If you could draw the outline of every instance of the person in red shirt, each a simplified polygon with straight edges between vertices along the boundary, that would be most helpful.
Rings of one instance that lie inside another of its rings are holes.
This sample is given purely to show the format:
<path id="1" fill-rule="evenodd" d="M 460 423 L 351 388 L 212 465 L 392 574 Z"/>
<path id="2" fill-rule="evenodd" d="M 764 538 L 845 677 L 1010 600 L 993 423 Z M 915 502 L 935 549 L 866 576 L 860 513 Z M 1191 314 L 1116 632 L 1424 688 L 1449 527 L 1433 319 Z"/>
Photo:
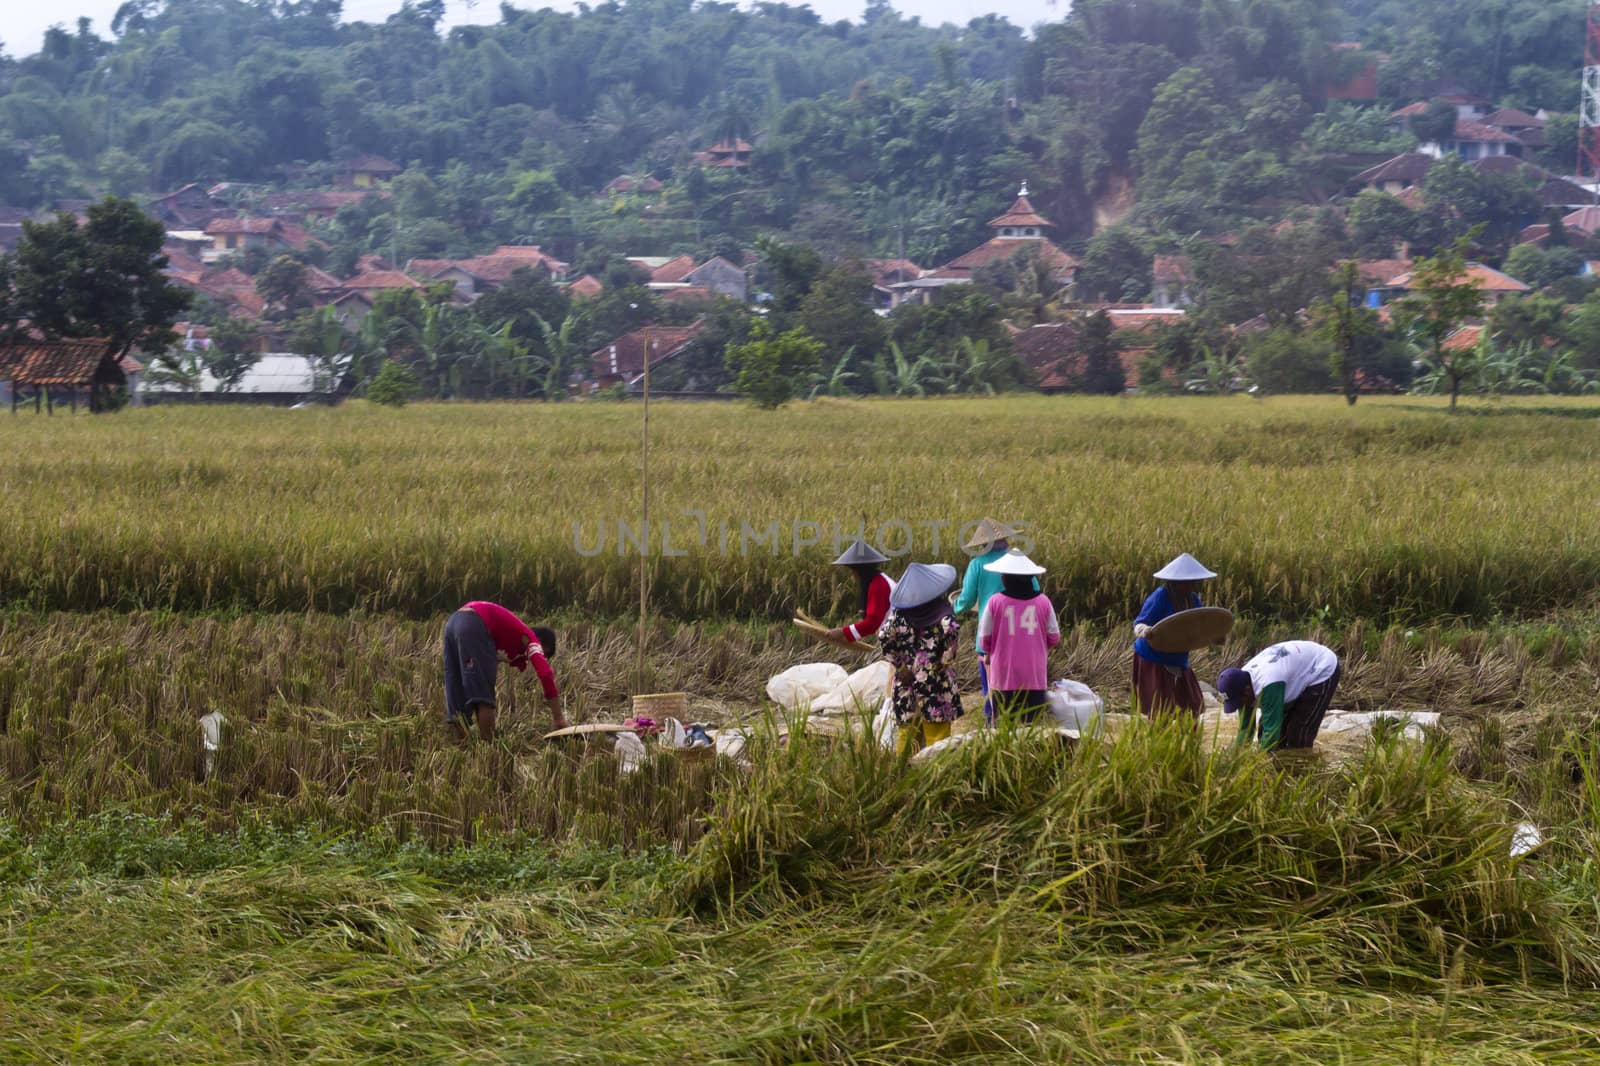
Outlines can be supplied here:
<path id="1" fill-rule="evenodd" d="M 890 597 L 895 584 L 881 570 L 881 566 L 888 561 L 887 557 L 863 541 L 857 539 L 833 564 L 846 567 L 856 573 L 859 589 L 859 609 L 863 616 L 854 623 L 829 631 L 827 639 L 832 643 L 847 645 L 875 636 L 883 624 L 890 607 Z"/>
<path id="2" fill-rule="evenodd" d="M 524 673 L 531 663 L 551 708 L 554 729 L 566 726 L 561 698 L 549 660 L 555 653 L 555 632 L 546 627 L 530 627 L 504 606 L 484 601 L 471 601 L 454 613 L 445 625 L 443 636 L 444 679 L 446 702 L 446 723 L 460 741 L 465 742 L 470 725 L 475 717 L 482 740 L 493 740 L 497 721 L 495 684 L 499 655 L 503 654 L 511 666 Z"/>

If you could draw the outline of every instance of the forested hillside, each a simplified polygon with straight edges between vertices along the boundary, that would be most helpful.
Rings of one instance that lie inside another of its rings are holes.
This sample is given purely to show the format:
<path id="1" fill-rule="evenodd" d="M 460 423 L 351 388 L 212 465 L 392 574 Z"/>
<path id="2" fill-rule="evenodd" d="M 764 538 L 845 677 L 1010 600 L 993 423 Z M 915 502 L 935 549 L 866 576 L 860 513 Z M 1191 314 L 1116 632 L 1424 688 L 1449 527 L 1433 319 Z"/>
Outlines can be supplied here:
<path id="1" fill-rule="evenodd" d="M 94 197 L 131 196 L 162 224 L 165 275 L 190 292 L 186 355 L 162 359 L 179 388 L 199 388 L 202 361 L 224 384 L 249 368 L 255 351 L 289 351 L 328 362 L 330 378 L 360 388 L 389 361 L 411 366 L 428 396 L 546 396 L 629 386 L 652 326 L 671 350 L 666 387 L 759 394 L 983 392 L 1028 385 L 1063 391 L 1141 389 L 1393 390 L 1410 384 L 1457 393 L 1600 390 L 1600 209 L 1573 174 L 1586 0 L 1076 0 L 1057 21 L 1026 31 L 997 17 L 932 27 L 874 0 L 858 19 L 826 23 L 805 5 L 630 0 L 563 12 L 502 7 L 497 24 L 441 30 L 441 0 L 412 0 L 382 23 L 344 23 L 339 0 L 128 0 L 103 39 L 86 25 L 49 31 L 37 53 L 0 58 L 0 234 L 11 247 L 53 210 L 67 215 L 19 250 L 11 324 L 47 321 L 61 266 L 46 251 L 77 246 L 72 227 Z M 1430 282 L 1463 288 L 1460 306 L 1442 315 L 1415 292 Z M 105 323 L 81 321 L 76 335 L 105 335 Z"/>
<path id="2" fill-rule="evenodd" d="M 339 0 L 129 0 L 104 39 L 84 29 L 50 31 L 38 52 L 12 43 L 0 69 L 0 201 L 24 208 L 103 193 L 151 193 L 194 181 L 318 185 L 341 157 L 375 152 L 412 169 L 400 201 L 402 234 L 363 218 L 354 239 L 402 256 L 463 253 L 500 241 L 534 235 L 568 255 L 577 243 L 612 240 L 635 251 L 665 251 L 776 230 L 834 252 L 895 252 L 929 262 L 970 245 L 1024 177 L 1062 237 L 1084 239 L 1138 201 L 1137 219 L 1151 232 L 1213 231 L 1333 192 L 1343 174 L 1328 157 L 1394 146 L 1376 110 L 1326 102 L 1325 93 L 1364 61 L 1331 45 L 1357 40 L 1379 56 L 1382 103 L 1405 103 L 1443 79 L 1525 108 L 1572 109 L 1581 57 L 1582 0 L 1343 0 L 1081 1 L 1032 39 L 1001 18 L 933 28 L 872 2 L 857 22 L 824 23 L 806 7 L 640 0 L 561 13 L 504 8 L 499 24 L 438 32 L 442 3 L 418 0 L 381 24 L 341 24 Z M 750 168 L 738 174 L 690 167 L 694 150 L 737 136 L 755 142 Z M 650 174 L 668 186 L 658 198 L 617 197 L 596 210 L 592 194 L 619 174 Z"/>

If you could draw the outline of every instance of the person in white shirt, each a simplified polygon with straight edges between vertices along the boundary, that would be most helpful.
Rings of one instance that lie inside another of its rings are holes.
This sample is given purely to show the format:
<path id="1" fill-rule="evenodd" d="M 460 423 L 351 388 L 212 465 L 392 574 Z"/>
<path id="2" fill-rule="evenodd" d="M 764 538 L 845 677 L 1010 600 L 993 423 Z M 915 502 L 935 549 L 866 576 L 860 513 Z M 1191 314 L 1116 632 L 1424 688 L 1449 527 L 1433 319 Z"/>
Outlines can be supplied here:
<path id="1" fill-rule="evenodd" d="M 1217 689 L 1224 697 L 1224 713 L 1240 713 L 1239 744 L 1257 740 L 1265 751 L 1278 748 L 1305 749 L 1312 747 L 1342 674 L 1338 656 L 1330 649 L 1312 641 L 1288 641 L 1270 646 L 1240 667 L 1225 669 L 1217 680 Z"/>

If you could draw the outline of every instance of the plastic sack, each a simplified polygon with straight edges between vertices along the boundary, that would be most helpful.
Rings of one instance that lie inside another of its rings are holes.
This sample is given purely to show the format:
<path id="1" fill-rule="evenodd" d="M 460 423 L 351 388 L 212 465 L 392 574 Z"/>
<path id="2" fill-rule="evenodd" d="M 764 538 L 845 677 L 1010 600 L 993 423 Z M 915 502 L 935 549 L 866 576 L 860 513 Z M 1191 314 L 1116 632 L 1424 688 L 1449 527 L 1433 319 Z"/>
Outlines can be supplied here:
<path id="1" fill-rule="evenodd" d="M 769 700 L 785 709 L 808 709 L 813 702 L 846 682 L 850 676 L 844 667 L 833 663 L 808 663 L 792 667 L 772 677 L 765 688 Z"/>
<path id="2" fill-rule="evenodd" d="M 844 682 L 811 703 L 811 710 L 815 713 L 838 712 L 852 712 L 862 709 L 879 706 L 889 693 L 892 680 L 892 669 L 888 661 L 880 660 L 848 675 Z"/>
<path id="3" fill-rule="evenodd" d="M 1059 726 L 1081 731 L 1087 730 L 1102 718 L 1104 711 L 1104 700 L 1085 684 L 1074 680 L 1058 680 L 1047 693 L 1047 700 L 1051 714 Z"/>
<path id="4" fill-rule="evenodd" d="M 643 740 L 634 732 L 620 732 L 615 735 L 615 749 L 618 760 L 620 774 L 627 775 L 634 773 L 645 760 L 647 753 Z"/>
<path id="5" fill-rule="evenodd" d="M 199 719 L 202 732 L 202 741 L 204 753 L 204 770 L 208 776 L 213 771 L 217 752 L 220 750 L 221 729 L 225 719 L 219 711 L 214 710 Z"/>
<path id="6" fill-rule="evenodd" d="M 912 756 L 912 761 L 922 761 L 934 758 L 978 736 L 978 732 L 970 732 L 961 734 L 956 734 L 924 747 Z"/>
<path id="7" fill-rule="evenodd" d="M 886 695 L 873 722 L 873 734 L 879 745 L 884 748 L 891 748 L 895 746 L 898 726 L 892 710 L 892 700 Z"/>

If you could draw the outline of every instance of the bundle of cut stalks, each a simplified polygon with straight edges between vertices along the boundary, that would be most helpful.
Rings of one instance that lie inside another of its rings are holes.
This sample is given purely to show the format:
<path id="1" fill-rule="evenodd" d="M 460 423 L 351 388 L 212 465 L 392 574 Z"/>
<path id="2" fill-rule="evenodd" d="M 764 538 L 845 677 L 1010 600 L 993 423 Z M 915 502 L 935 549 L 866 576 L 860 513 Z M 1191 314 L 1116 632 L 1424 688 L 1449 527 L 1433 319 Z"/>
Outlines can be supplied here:
<path id="1" fill-rule="evenodd" d="M 831 628 L 819 622 L 798 608 L 792 620 L 794 625 L 803 632 L 823 642 L 860 651 L 876 653 L 876 644 L 866 641 L 849 642 L 834 636 Z"/>

